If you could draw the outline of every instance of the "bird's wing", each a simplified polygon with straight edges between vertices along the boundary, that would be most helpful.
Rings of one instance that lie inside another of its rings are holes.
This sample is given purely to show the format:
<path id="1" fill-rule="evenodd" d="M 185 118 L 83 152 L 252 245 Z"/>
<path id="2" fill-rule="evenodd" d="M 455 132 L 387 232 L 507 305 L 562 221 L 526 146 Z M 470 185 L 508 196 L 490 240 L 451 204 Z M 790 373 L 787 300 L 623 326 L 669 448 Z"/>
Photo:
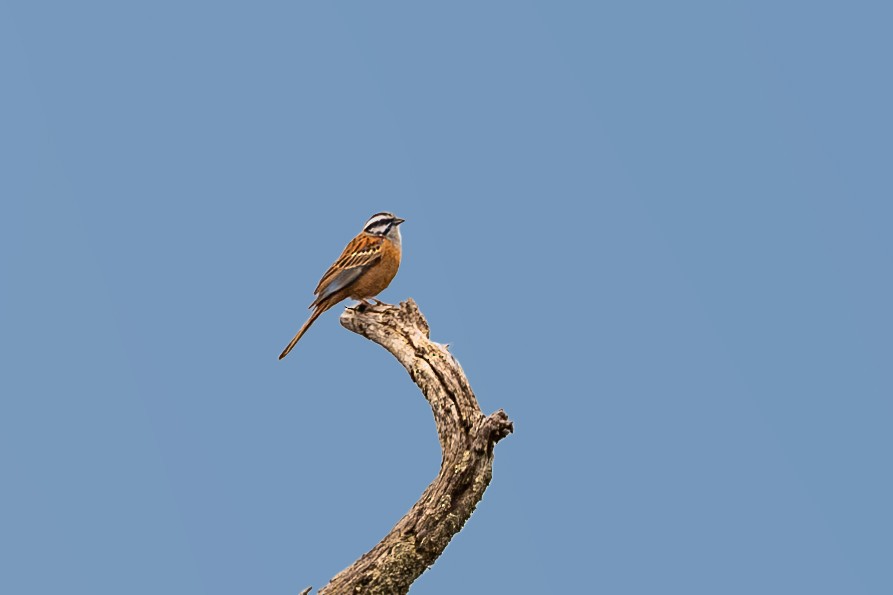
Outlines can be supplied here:
<path id="1" fill-rule="evenodd" d="M 311 308 L 326 298 L 353 282 L 366 270 L 381 258 L 381 251 L 383 238 L 363 234 L 353 239 L 346 247 L 341 255 L 322 277 L 314 293 L 318 295 L 311 306 Z"/>

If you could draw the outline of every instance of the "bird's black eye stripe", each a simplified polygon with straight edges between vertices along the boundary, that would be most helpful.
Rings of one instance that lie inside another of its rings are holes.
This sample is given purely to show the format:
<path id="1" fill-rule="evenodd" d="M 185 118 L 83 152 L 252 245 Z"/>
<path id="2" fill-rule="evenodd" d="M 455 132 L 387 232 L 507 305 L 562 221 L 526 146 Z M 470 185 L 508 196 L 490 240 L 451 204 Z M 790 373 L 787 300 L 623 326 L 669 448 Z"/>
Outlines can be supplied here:
<path id="1" fill-rule="evenodd" d="M 369 233 L 385 235 L 394 224 L 394 219 L 386 219 L 372 222 L 365 227 L 365 231 Z"/>

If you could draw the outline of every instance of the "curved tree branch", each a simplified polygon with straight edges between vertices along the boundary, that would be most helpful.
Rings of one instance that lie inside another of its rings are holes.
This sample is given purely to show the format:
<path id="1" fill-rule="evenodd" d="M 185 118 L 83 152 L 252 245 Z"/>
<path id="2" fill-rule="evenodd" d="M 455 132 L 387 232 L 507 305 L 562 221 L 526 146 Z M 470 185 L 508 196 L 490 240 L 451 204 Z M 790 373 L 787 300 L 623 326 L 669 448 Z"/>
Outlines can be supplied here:
<path id="1" fill-rule="evenodd" d="M 384 305 L 368 307 L 363 305 L 345 310 L 340 319 L 343 326 L 381 345 L 396 357 L 422 391 L 432 408 L 442 451 L 441 471 L 413 507 L 375 547 L 337 575 L 320 591 L 318 595 L 391 595 L 407 593 L 412 582 L 434 563 L 454 535 L 459 532 L 476 507 L 491 479 L 494 445 L 514 430 L 512 423 L 503 410 L 484 416 L 458 362 L 443 345 L 430 341 L 427 322 L 411 298 L 398 306 Z"/>

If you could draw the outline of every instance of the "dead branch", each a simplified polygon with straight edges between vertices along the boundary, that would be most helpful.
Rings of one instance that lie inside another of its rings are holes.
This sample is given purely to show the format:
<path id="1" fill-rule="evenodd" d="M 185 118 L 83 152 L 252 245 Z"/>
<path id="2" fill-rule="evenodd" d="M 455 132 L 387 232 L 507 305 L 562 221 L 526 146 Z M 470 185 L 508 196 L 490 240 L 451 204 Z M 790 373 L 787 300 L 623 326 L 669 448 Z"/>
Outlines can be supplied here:
<path id="1" fill-rule="evenodd" d="M 412 299 L 398 305 L 359 306 L 345 310 L 340 319 L 344 327 L 381 345 L 396 357 L 422 391 L 432 408 L 442 451 L 441 471 L 413 507 L 375 547 L 337 575 L 320 591 L 318 595 L 398 595 L 407 593 L 414 580 L 436 561 L 454 535 L 459 532 L 476 507 L 491 479 L 494 445 L 514 430 L 512 423 L 503 410 L 484 416 L 460 365 L 445 346 L 429 340 L 429 326 Z"/>

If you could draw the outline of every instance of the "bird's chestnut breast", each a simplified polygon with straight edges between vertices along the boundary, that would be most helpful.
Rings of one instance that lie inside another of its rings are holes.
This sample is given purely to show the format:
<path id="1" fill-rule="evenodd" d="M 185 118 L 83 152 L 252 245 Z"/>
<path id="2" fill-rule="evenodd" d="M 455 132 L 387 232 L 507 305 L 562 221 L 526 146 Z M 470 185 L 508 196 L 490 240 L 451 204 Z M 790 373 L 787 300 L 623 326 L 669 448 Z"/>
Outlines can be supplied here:
<path id="1" fill-rule="evenodd" d="M 375 296 L 386 288 L 394 278 L 399 268 L 401 257 L 401 250 L 393 242 L 385 240 L 381 248 L 381 258 L 373 266 L 357 279 L 349 294 L 352 299 L 362 299 Z"/>

